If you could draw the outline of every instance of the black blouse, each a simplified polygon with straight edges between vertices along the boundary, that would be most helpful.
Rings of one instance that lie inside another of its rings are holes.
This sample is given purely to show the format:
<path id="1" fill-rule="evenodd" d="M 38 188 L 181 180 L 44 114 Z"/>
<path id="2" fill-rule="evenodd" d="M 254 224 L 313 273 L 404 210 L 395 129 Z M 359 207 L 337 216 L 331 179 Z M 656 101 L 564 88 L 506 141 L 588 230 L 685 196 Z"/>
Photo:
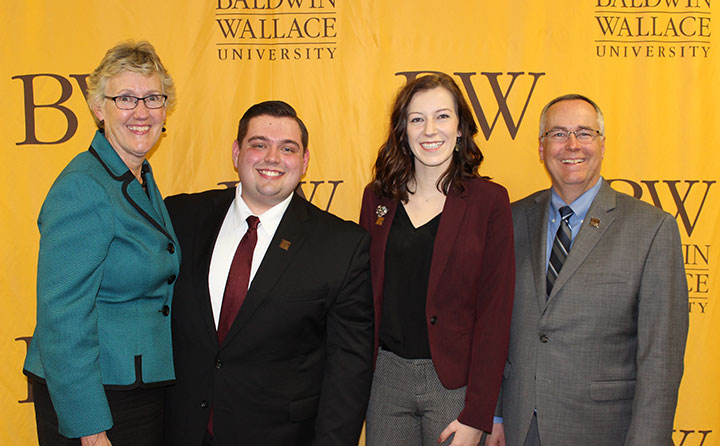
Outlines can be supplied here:
<path id="1" fill-rule="evenodd" d="M 398 208 L 390 230 L 385 252 L 385 269 L 382 312 L 380 330 L 380 343 L 383 348 L 407 359 L 431 359 L 425 315 L 427 291 L 434 243 L 440 220 L 441 213 L 428 222 L 418 228 L 414 227 L 402 204 Z"/>

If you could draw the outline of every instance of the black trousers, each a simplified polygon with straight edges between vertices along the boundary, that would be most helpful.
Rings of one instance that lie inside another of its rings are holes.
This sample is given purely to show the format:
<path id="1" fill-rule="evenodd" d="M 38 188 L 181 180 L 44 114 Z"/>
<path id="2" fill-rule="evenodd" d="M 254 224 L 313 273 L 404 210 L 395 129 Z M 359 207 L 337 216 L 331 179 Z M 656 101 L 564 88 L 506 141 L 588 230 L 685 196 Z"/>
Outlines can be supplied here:
<path id="1" fill-rule="evenodd" d="M 141 388 L 129 390 L 105 390 L 113 419 L 113 426 L 107 433 L 108 437 L 114 446 L 157 446 L 163 443 L 163 418 L 165 387 Z M 78 438 L 70 439 L 59 434 L 57 417 L 51 401 L 47 386 L 43 383 L 32 380 L 32 387 L 36 418 L 39 446 L 76 446 L 82 444 Z"/>

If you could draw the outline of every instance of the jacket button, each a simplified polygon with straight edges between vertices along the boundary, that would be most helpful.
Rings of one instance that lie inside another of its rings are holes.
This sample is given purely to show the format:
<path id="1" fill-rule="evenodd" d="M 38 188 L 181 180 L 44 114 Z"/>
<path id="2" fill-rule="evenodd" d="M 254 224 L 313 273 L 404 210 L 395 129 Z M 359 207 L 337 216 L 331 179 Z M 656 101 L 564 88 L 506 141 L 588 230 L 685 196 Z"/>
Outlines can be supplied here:
<path id="1" fill-rule="evenodd" d="M 168 316 L 170 313 L 170 309 L 168 305 L 164 305 L 160 311 L 163 315 L 164 316 Z"/>
<path id="2" fill-rule="evenodd" d="M 203 400 L 202 402 L 201 400 L 200 407 L 204 409 L 208 407 L 209 405 L 207 401 Z"/>
<path id="3" fill-rule="evenodd" d="M 173 284 L 176 279 L 176 275 L 174 274 L 172 274 L 172 275 L 168 277 L 167 282 L 169 284 Z"/>
<path id="4" fill-rule="evenodd" d="M 173 243 L 168 243 L 167 247 L 167 251 L 171 254 L 173 254 L 175 252 L 175 248 Z"/>
<path id="5" fill-rule="evenodd" d="M 433 325 L 437 324 L 436 323 L 438 318 L 436 317 L 438 316 L 433 315 L 432 317 L 431 315 L 430 322 Z"/>
<path id="6" fill-rule="evenodd" d="M 217 369 L 221 369 L 223 365 L 222 361 L 218 359 L 217 361 L 216 359 L 215 368 Z"/>
<path id="7" fill-rule="evenodd" d="M 545 334 L 541 334 L 540 336 L 540 340 L 542 343 L 546 343 L 550 340 L 549 339 Z"/>

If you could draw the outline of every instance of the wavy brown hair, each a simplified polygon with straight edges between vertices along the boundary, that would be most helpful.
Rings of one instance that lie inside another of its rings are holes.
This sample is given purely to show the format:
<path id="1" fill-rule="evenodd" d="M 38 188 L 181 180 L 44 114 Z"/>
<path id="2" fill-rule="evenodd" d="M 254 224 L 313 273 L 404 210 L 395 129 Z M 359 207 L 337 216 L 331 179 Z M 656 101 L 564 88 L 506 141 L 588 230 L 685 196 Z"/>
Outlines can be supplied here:
<path id="1" fill-rule="evenodd" d="M 461 180 L 479 177 L 478 169 L 484 157 L 474 140 L 478 129 L 469 107 L 457 85 L 451 77 L 443 73 L 438 73 L 420 77 L 408 83 L 400 89 L 393 104 L 389 134 L 386 141 L 380 147 L 373 171 L 373 179 L 369 185 L 378 195 L 392 198 L 397 201 L 407 202 L 410 190 L 408 186 L 414 178 L 415 173 L 414 158 L 407 137 L 407 109 L 411 100 L 416 93 L 441 87 L 446 89 L 453 96 L 459 121 L 458 128 L 460 132 L 459 143 L 459 150 L 454 150 L 450 166 L 439 178 L 437 184 L 438 189 L 446 195 L 452 190 L 459 193 L 465 190 Z"/>

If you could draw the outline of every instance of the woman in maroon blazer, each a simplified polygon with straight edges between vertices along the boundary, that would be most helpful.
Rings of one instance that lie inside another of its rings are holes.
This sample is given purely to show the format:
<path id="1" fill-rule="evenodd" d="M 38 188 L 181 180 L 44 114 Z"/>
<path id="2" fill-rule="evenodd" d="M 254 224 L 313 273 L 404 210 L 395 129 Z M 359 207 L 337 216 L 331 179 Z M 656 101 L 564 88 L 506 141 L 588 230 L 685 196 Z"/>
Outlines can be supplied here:
<path id="1" fill-rule="evenodd" d="M 473 138 L 478 131 L 470 110 L 453 79 L 444 74 L 432 74 L 409 82 L 397 95 L 392 111 L 389 135 L 379 151 L 372 182 L 367 187 L 363 198 L 360 224 L 371 233 L 371 263 L 376 322 L 376 367 L 367 419 L 367 446 L 444 444 L 455 446 L 478 445 L 491 429 L 506 356 L 514 287 L 514 259 L 512 223 L 507 192 L 503 187 L 479 176 L 478 169 L 483 157 Z"/>

